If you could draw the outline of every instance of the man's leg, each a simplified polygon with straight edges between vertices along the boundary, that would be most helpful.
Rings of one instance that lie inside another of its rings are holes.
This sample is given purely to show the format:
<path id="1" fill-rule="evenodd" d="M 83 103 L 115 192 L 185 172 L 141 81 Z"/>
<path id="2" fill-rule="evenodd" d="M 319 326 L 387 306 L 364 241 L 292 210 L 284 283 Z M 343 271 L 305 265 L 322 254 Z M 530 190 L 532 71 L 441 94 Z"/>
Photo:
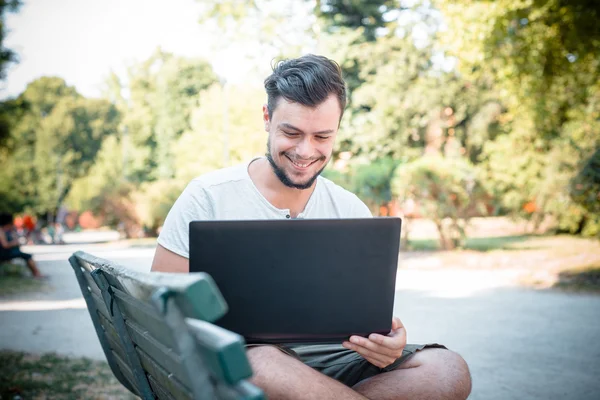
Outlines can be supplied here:
<path id="1" fill-rule="evenodd" d="M 297 359 L 272 346 L 261 346 L 247 349 L 247 355 L 252 367 L 254 374 L 251 381 L 258 386 L 263 389 L 269 399 L 312 399 L 319 400 L 338 399 L 351 400 L 355 399 L 365 400 L 364 396 L 334 379 L 330 378 L 306 365 Z"/>
<path id="2" fill-rule="evenodd" d="M 449 350 L 443 349 L 432 348 L 418 351 L 394 370 L 386 372 L 362 381 L 355 385 L 353 389 L 370 399 L 386 400 L 391 399 L 397 400 L 404 399 L 466 399 L 471 391 L 471 378 L 467 364 L 461 356 Z"/>

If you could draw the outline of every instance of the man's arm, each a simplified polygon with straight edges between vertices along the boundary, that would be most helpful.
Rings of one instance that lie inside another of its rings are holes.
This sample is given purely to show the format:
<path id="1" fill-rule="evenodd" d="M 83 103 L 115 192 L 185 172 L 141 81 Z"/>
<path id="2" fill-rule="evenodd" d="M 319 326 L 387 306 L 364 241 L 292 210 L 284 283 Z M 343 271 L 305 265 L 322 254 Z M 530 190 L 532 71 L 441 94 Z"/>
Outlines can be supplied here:
<path id="1" fill-rule="evenodd" d="M 184 273 L 189 273 L 189 259 L 175 253 L 158 244 L 155 253 L 151 269 L 152 272 L 161 272 Z"/>

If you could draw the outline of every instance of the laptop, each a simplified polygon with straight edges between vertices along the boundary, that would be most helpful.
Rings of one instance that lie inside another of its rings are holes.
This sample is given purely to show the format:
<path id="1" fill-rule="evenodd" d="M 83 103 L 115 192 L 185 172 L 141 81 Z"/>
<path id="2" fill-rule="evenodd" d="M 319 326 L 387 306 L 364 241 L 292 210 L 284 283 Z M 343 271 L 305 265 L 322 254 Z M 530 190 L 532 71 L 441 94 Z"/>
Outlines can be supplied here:
<path id="1" fill-rule="evenodd" d="M 212 276 L 229 306 L 229 312 L 215 324 L 244 336 L 247 343 L 340 343 L 353 335 L 367 336 L 372 333 L 388 334 L 391 328 L 401 227 L 401 218 L 384 217 L 359 219 L 319 219 L 224 221 L 194 221 L 190 223 L 190 272 L 206 272 Z"/>

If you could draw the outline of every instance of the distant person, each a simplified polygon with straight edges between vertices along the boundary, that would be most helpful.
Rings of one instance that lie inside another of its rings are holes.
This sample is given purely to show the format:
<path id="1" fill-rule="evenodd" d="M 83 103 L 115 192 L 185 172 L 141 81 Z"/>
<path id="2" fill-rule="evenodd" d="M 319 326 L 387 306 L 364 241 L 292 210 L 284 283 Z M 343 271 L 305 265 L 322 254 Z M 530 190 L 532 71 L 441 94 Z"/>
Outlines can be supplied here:
<path id="1" fill-rule="evenodd" d="M 5 213 L 0 214 L 0 262 L 5 261 L 9 261 L 15 259 L 20 258 L 26 261 L 28 267 L 35 278 L 42 278 L 44 277 L 40 272 L 31 254 L 25 253 L 20 250 L 20 245 L 13 221 L 13 215 Z"/>
<path id="2" fill-rule="evenodd" d="M 63 225 L 59 222 L 55 222 L 53 225 L 52 238 L 52 243 L 55 244 L 65 244 L 65 243 L 63 239 L 64 229 Z"/>
<path id="3" fill-rule="evenodd" d="M 328 218 L 372 218 L 371 212 L 360 198 L 319 175 L 331 159 L 338 128 L 346 103 L 346 87 L 338 64 L 322 56 L 308 55 L 278 63 L 265 82 L 268 103 L 263 106 L 261 115 L 268 138 L 266 156 L 253 159 L 243 164 L 206 174 L 191 181 L 169 212 L 160 234 L 152 267 L 153 271 L 189 273 L 189 223 L 194 220 Z M 301 399 L 465 399 L 471 391 L 471 379 L 467 364 L 459 355 L 438 344 L 420 345 L 406 344 L 406 331 L 400 319 L 394 317 L 389 335 L 354 336 L 342 344 L 302 346 L 262 345 L 247 348 L 247 353 L 254 372 L 252 381 L 264 390 L 268 398 Z M 299 253 L 305 243 L 297 243 Z M 367 292 L 356 296 L 369 296 Z"/>

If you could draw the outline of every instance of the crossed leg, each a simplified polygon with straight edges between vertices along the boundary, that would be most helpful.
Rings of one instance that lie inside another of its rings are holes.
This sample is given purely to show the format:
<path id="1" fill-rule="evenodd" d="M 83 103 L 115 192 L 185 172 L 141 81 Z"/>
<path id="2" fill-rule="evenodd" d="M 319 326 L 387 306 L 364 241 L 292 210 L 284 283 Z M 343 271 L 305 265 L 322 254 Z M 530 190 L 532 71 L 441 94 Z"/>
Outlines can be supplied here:
<path id="1" fill-rule="evenodd" d="M 444 349 L 426 349 L 418 352 L 396 369 L 362 381 L 351 388 L 315 370 L 296 359 L 271 346 L 262 346 L 249 349 L 247 353 L 254 372 L 252 382 L 263 389 L 269 399 L 313 399 L 317 400 L 340 399 L 383 399 L 467 399 L 471 389 L 471 380 L 467 364 L 458 354 Z"/>

